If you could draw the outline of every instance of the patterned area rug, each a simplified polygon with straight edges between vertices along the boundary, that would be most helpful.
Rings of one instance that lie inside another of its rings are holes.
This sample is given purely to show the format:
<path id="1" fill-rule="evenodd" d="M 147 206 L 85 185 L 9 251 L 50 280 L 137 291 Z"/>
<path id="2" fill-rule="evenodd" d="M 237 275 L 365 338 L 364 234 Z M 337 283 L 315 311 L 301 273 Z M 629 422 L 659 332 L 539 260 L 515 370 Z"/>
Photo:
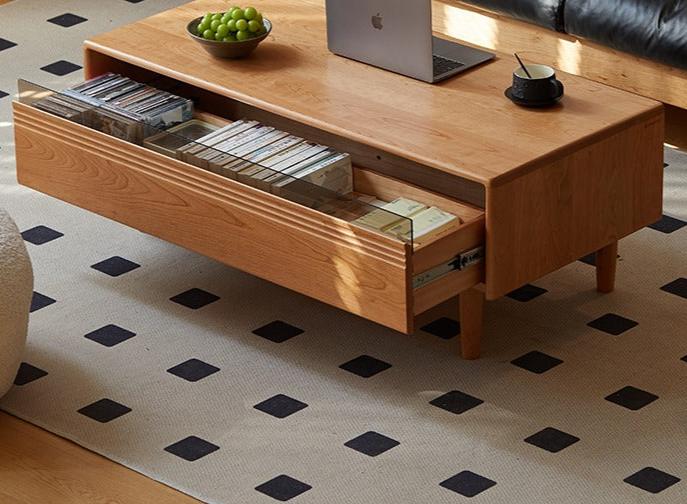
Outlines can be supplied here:
<path id="1" fill-rule="evenodd" d="M 488 306 L 484 358 L 469 363 L 456 357 L 460 326 L 448 317 L 433 322 L 409 338 L 15 184 L 10 104 L 19 77 L 58 88 L 79 81 L 80 43 L 86 36 L 181 3 L 177 0 L 93 2 L 82 0 L 18 0 L 0 7 L 0 204 L 9 210 L 24 233 L 35 268 L 36 286 L 26 358 L 13 389 L 0 405 L 5 410 L 203 500 L 218 503 L 262 503 L 291 500 L 300 503 L 456 503 L 474 495 L 477 503 L 671 503 L 687 501 L 687 427 L 687 155 L 667 148 L 665 218 L 621 242 L 617 291 L 607 296 L 594 292 L 594 269 L 583 259 Z"/>

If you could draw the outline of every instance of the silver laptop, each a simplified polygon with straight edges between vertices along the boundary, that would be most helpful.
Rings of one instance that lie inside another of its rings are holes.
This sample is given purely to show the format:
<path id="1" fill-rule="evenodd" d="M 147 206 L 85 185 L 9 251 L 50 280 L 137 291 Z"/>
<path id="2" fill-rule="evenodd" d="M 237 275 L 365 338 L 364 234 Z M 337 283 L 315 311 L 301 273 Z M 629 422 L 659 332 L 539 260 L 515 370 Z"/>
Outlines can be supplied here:
<path id="1" fill-rule="evenodd" d="M 331 52 L 427 82 L 438 82 L 494 58 L 493 54 L 432 36 L 431 0 L 326 0 L 328 46 Z"/>

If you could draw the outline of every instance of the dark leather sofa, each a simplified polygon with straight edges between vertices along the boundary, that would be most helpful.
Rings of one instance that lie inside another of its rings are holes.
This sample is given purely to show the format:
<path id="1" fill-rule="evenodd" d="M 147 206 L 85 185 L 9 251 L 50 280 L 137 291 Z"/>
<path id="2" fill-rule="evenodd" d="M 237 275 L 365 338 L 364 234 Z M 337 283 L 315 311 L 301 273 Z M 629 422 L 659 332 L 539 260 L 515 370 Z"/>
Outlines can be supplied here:
<path id="1" fill-rule="evenodd" d="M 623 51 L 644 57 L 679 68 L 687 69 L 687 0 L 463 0 L 468 3 L 539 25 L 549 29 L 567 33 L 583 38 Z"/>

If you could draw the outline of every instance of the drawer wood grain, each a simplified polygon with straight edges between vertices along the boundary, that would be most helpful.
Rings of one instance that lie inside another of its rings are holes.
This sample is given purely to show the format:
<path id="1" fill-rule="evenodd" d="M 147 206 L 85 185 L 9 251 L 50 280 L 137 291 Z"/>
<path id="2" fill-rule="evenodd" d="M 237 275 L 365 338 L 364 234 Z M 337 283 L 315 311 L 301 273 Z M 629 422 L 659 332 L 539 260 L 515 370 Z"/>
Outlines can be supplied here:
<path id="1" fill-rule="evenodd" d="M 18 180 L 22 184 L 225 263 L 288 288 L 404 332 L 412 330 L 409 290 L 408 246 L 394 239 L 358 228 L 310 209 L 190 166 L 154 152 L 50 115 L 20 103 L 14 103 Z"/>
<path id="2" fill-rule="evenodd" d="M 439 238 L 413 246 L 386 235 L 361 228 L 339 219 L 127 142 L 63 119 L 16 101 L 14 107 L 17 171 L 19 183 L 212 258 L 244 271 L 404 333 L 413 333 L 415 316 L 483 280 L 483 268 L 479 265 L 451 273 L 418 289 L 413 289 L 413 275 L 427 270 L 484 241 L 484 213 L 479 209 L 367 170 L 355 168 L 356 187 L 383 198 L 406 196 L 455 212 L 462 220 Z"/>

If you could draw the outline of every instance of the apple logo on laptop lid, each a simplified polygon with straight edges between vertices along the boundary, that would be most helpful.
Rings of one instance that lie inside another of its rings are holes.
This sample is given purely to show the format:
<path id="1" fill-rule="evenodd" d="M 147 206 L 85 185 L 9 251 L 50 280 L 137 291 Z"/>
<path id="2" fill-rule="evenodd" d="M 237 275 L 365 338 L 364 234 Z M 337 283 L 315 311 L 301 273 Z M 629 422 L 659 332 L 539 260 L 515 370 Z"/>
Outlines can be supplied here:
<path id="1" fill-rule="evenodd" d="M 371 20 L 372 22 L 372 26 L 376 29 L 380 30 L 383 29 L 383 19 L 381 15 L 381 13 L 376 13 L 378 14 L 372 16 Z"/>

